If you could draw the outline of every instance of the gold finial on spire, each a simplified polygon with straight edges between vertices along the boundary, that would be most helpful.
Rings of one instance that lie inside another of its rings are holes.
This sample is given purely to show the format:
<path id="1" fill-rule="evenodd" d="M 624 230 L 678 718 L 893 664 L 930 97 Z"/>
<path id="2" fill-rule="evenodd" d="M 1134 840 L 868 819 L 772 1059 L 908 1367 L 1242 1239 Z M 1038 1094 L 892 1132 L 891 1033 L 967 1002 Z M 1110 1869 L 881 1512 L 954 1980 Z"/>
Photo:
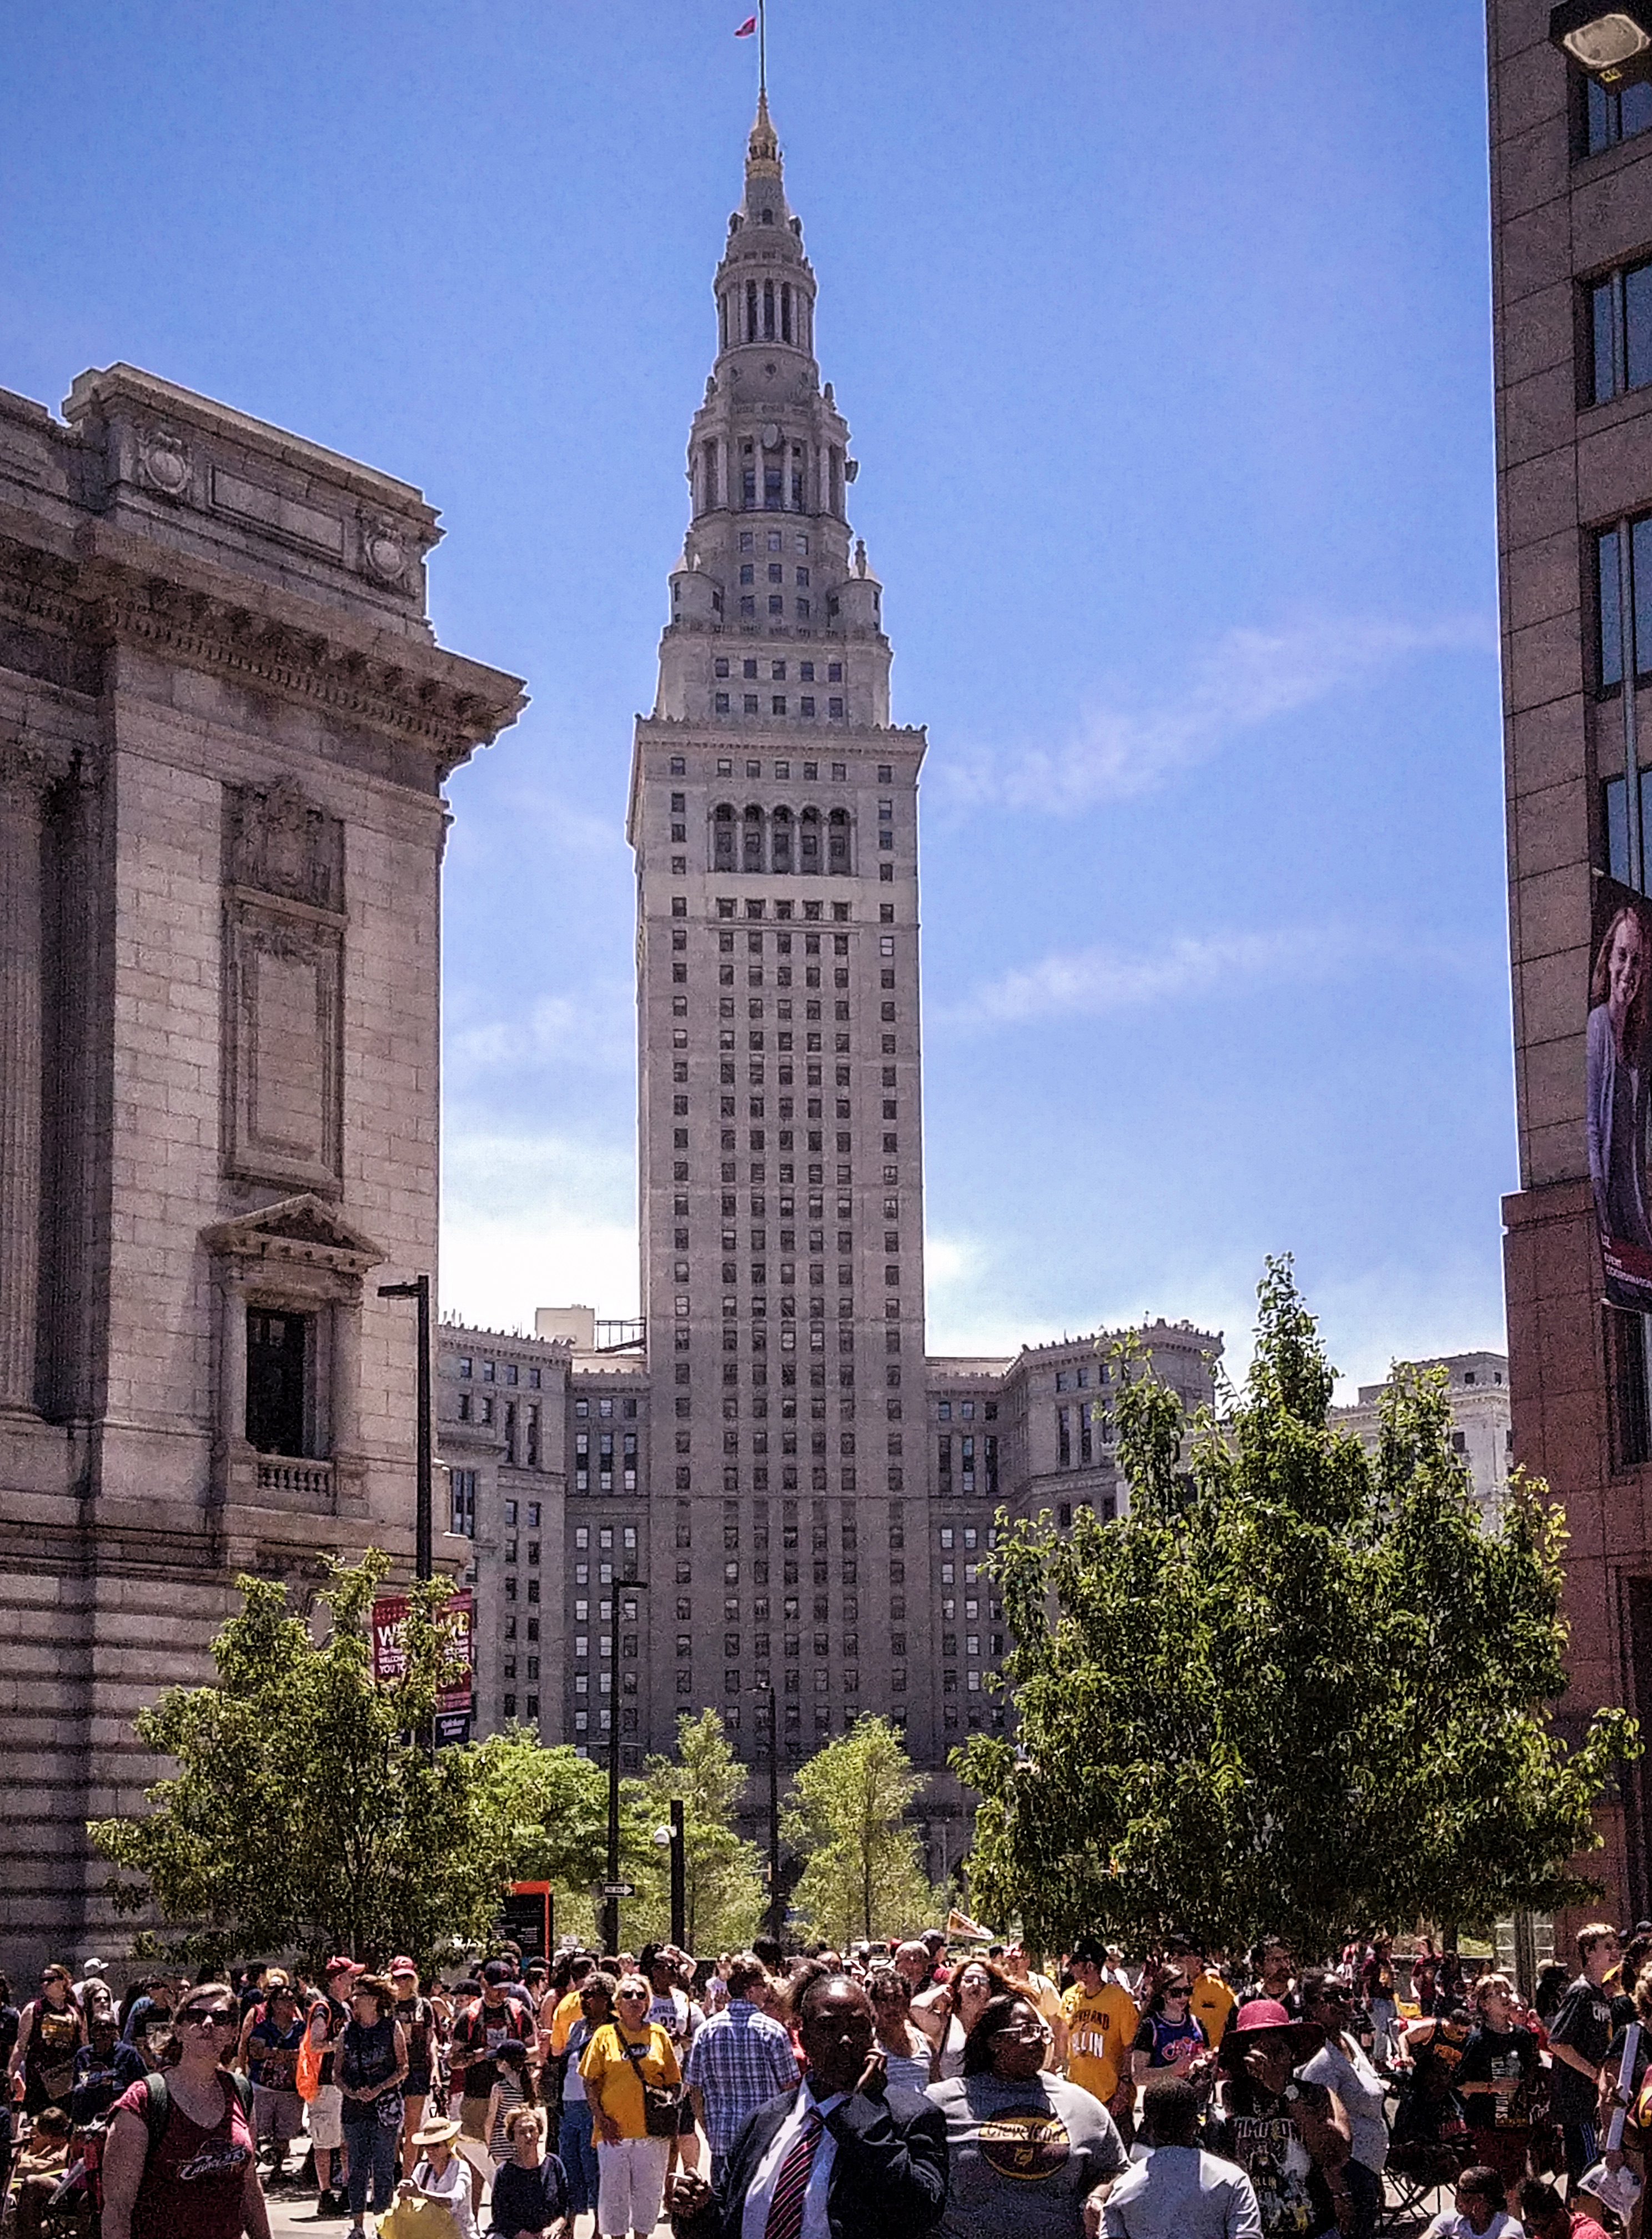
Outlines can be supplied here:
<path id="1" fill-rule="evenodd" d="M 766 91 L 760 90 L 756 115 L 748 143 L 748 169 L 760 165 L 766 169 L 779 169 L 778 139 L 768 112 Z"/>

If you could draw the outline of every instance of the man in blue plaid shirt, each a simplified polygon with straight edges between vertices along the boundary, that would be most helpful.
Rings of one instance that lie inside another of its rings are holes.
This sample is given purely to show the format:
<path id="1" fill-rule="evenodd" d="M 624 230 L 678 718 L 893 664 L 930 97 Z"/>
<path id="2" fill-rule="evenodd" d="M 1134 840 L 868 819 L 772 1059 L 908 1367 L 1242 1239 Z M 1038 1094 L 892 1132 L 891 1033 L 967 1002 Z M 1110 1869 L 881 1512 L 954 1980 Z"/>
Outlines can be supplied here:
<path id="1" fill-rule="evenodd" d="M 788 2032 L 780 2023 L 759 2010 L 751 1999 L 752 1990 L 767 1978 L 763 1963 L 749 1952 L 733 1958 L 727 1972 L 728 2003 L 723 2010 L 707 2019 L 695 2034 L 689 2049 L 684 2077 L 697 2116 L 705 2130 L 710 2151 L 712 2183 L 717 2183 L 724 2159 L 748 2116 L 780 2095 L 795 2091 L 800 2072 Z"/>

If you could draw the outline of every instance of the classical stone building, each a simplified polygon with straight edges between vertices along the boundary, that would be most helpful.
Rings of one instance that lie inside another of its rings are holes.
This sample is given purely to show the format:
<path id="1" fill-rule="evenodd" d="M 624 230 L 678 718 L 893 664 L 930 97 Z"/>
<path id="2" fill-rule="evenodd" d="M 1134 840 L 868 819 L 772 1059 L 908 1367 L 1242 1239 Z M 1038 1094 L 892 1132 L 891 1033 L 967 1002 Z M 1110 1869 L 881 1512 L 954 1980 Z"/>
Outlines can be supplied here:
<path id="1" fill-rule="evenodd" d="M 1419 1360 L 1416 1366 L 1445 1371 L 1454 1449 L 1471 1472 L 1475 1499 L 1487 1525 L 1496 1524 L 1502 1511 L 1514 1449 L 1509 1359 L 1502 1354 L 1481 1352 Z M 1388 1386 L 1380 1383 L 1359 1387 L 1357 1404 L 1332 1410 L 1333 1427 L 1355 1432 L 1369 1450 L 1375 1446 L 1379 1433 L 1380 1404 Z"/>
<path id="2" fill-rule="evenodd" d="M 78 379 L 63 417 L 0 393 L 0 1585 L 9 1638 L 0 1733 L 8 1785 L 0 1856 L 0 1961 L 17 1981 L 40 1960 L 104 1943 L 109 1920 L 83 1830 L 86 1818 L 135 1807 L 154 1771 L 133 1742 L 132 1712 L 163 1684 L 209 1676 L 205 1649 L 243 1568 L 313 1584 L 319 1555 L 375 1544 L 411 1559 L 415 1352 L 411 1306 L 377 1297 L 377 1282 L 434 1270 L 436 1246 L 439 881 L 446 775 L 520 710 L 519 681 L 438 648 L 425 612 L 425 556 L 441 532 L 416 488 L 128 367 Z"/>
<path id="3" fill-rule="evenodd" d="M 1548 0 L 1489 0 L 1488 12 L 1498 520 L 1508 842 L 1520 1186 L 1503 1204 L 1514 1458 L 1547 1480 L 1567 1511 L 1571 1684 L 1562 1723 L 1578 1730 L 1597 1704 L 1619 1704 L 1652 1717 L 1652 1441 L 1645 1313 L 1609 1302 L 1590 1179 L 1587 1084 L 1595 891 L 1604 878 L 1646 893 L 1652 802 L 1642 735 L 1651 738 L 1652 385 L 1647 285 L 1652 251 L 1652 89 L 1597 86 L 1550 43 Z M 1587 1866 L 1609 1885 L 1608 1915 L 1634 1919 L 1652 1909 L 1652 1772 L 1643 1760 L 1602 1812 L 1608 1849 Z"/>

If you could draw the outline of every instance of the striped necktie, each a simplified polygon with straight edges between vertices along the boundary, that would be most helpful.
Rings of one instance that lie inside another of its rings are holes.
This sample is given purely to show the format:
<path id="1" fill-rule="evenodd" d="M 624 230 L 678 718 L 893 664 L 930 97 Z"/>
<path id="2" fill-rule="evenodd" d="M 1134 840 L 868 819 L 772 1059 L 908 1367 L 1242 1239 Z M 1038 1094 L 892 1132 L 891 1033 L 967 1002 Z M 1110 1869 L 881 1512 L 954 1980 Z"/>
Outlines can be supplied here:
<path id="1" fill-rule="evenodd" d="M 766 2221 L 763 2239 L 801 2239 L 805 2198 L 824 2120 L 817 2109 L 811 2107 L 780 2169 Z"/>

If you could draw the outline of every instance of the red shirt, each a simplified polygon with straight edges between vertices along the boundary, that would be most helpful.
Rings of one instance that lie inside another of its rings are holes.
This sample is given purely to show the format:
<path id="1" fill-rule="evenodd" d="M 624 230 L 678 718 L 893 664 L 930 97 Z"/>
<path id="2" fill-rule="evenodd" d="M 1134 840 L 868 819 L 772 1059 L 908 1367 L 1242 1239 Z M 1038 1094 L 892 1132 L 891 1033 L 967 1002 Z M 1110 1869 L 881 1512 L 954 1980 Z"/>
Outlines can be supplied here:
<path id="1" fill-rule="evenodd" d="M 216 2125 L 203 2129 L 186 2115 L 174 2096 L 169 2101 L 168 2125 L 159 2142 L 149 2146 L 132 2213 L 131 2239 L 239 2239 L 243 2228 L 242 2199 L 246 2170 L 255 2149 L 253 2132 L 234 2087 L 226 2078 L 220 2081 L 225 2106 Z M 142 2122 L 145 2119 L 146 2083 L 140 2080 L 116 2103 Z"/>
<path id="2" fill-rule="evenodd" d="M 1594 2219 L 1579 2209 L 1572 2213 L 1569 2227 L 1570 2239 L 1607 2239 L 1607 2235 L 1602 2226 Z"/>

